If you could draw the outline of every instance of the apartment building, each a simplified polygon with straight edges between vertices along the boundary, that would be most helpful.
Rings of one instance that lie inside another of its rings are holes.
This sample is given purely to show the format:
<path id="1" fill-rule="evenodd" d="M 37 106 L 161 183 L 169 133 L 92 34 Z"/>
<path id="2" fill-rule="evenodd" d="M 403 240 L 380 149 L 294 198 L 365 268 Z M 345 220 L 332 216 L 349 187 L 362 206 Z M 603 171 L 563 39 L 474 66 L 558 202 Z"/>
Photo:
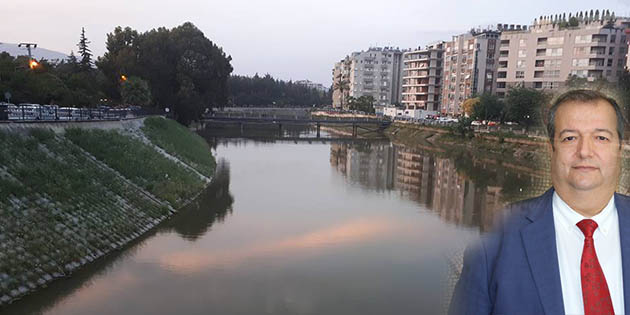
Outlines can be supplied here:
<path id="1" fill-rule="evenodd" d="M 500 30 L 473 30 L 464 34 L 453 36 L 451 41 L 444 43 L 444 74 L 442 88 L 442 104 L 441 113 L 449 115 L 459 115 L 463 112 L 461 106 L 464 100 L 478 94 L 493 93 L 496 88 L 497 60 L 499 53 L 499 46 Z"/>
<path id="2" fill-rule="evenodd" d="M 503 25 L 499 50 L 496 94 L 503 98 L 509 87 L 519 84 L 527 87 L 539 89 L 557 89 L 563 87 L 570 74 L 592 81 L 602 77 L 610 82 L 616 82 L 627 66 L 628 40 L 630 21 L 626 18 L 618 18 L 607 12 L 591 11 L 586 13 L 556 15 L 537 18 L 529 28 Z"/>
<path id="3" fill-rule="evenodd" d="M 375 105 L 387 106 L 388 105 L 399 103 L 402 90 L 401 82 L 402 60 L 403 51 L 396 48 L 386 47 L 372 47 L 366 51 L 354 52 L 339 62 L 335 64 L 333 71 L 333 106 L 347 108 L 348 104 L 347 100 L 350 97 L 358 98 L 362 96 L 372 96 L 375 101 Z M 336 97 L 339 102 L 334 102 Z M 341 92 L 346 92 L 347 86 L 347 95 Z"/>
<path id="4" fill-rule="evenodd" d="M 407 111 L 415 111 L 419 110 L 433 114 L 437 113 L 440 109 L 443 66 L 443 48 L 444 42 L 438 42 L 427 46 L 423 49 L 419 48 L 415 50 L 403 53 L 402 86 L 402 98 L 401 102 Z"/>

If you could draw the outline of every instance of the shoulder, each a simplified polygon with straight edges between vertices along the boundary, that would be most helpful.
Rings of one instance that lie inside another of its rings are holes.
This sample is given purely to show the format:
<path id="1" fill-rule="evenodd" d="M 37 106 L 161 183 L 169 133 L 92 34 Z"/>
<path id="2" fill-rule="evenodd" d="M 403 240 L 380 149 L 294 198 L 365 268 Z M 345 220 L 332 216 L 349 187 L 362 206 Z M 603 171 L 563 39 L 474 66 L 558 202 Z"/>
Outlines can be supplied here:
<path id="1" fill-rule="evenodd" d="M 552 203 L 553 189 L 550 189 L 542 195 L 532 198 L 523 200 L 510 204 L 503 209 L 501 219 L 495 223 L 493 232 L 503 232 L 517 230 L 521 227 L 530 223 L 535 219 L 541 216 L 546 211 L 551 211 L 552 207 Z"/>

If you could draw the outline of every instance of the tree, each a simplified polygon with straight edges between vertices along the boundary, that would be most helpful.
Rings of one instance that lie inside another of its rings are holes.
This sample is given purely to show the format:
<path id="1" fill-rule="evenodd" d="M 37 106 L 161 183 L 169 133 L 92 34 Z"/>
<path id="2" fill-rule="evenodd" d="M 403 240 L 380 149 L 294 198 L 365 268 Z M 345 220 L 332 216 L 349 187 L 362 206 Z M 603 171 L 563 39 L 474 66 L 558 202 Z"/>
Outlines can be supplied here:
<path id="1" fill-rule="evenodd" d="M 350 97 L 349 100 L 349 106 L 350 110 L 354 110 L 361 111 L 367 113 L 375 113 L 374 104 L 375 100 L 373 96 L 369 95 L 367 96 L 363 95 L 365 96 L 361 96 L 358 98 Z"/>
<path id="2" fill-rule="evenodd" d="M 573 74 L 570 74 L 565 82 L 565 84 L 567 87 L 575 89 L 580 88 L 585 88 L 587 85 L 587 79 Z"/>
<path id="3" fill-rule="evenodd" d="M 176 119 L 181 123 L 187 125 L 192 121 L 199 119 L 207 108 L 225 106 L 228 102 L 227 82 L 232 70 L 231 57 L 226 55 L 223 50 L 211 41 L 197 28 L 190 21 L 172 29 L 160 28 L 143 33 L 139 33 L 129 28 L 117 28 L 107 36 L 107 51 L 97 64 L 109 80 L 107 92 L 114 97 L 118 97 L 116 88 L 120 83 L 120 77 L 123 73 L 127 77 L 136 76 L 141 77 L 148 82 L 154 105 L 160 108 L 171 108 Z"/>
<path id="4" fill-rule="evenodd" d="M 543 92 L 534 89 L 521 87 L 509 87 L 505 100 L 505 116 L 507 120 L 517 122 L 527 128 L 539 122 L 540 120 L 541 110 L 548 100 L 548 95 Z"/>
<path id="5" fill-rule="evenodd" d="M 345 104 L 344 102 L 345 100 L 345 91 L 349 90 L 349 81 L 343 79 L 342 75 L 340 74 L 336 76 L 336 80 L 334 84 L 334 90 L 339 90 L 341 107 L 343 108 Z"/>
<path id="6" fill-rule="evenodd" d="M 503 102 L 496 96 L 489 93 L 484 93 L 479 97 L 479 101 L 473 107 L 471 118 L 478 120 L 496 120 L 503 121 Z"/>
<path id="7" fill-rule="evenodd" d="M 149 105 L 151 101 L 151 94 L 148 83 L 144 80 L 137 77 L 133 76 L 124 81 L 121 85 L 121 93 L 122 99 L 125 104 L 144 106 Z"/>
<path id="8" fill-rule="evenodd" d="M 83 27 L 82 29 L 79 43 L 77 44 L 79 53 L 81 57 L 79 64 L 81 69 L 85 71 L 92 69 L 92 55 L 91 51 L 88 46 L 91 42 L 86 38 L 85 34 L 85 30 Z"/>
<path id="9" fill-rule="evenodd" d="M 473 97 L 475 98 L 470 98 L 465 100 L 462 104 L 462 106 L 465 116 L 470 117 L 473 113 L 474 106 L 480 101 L 479 97 Z"/>

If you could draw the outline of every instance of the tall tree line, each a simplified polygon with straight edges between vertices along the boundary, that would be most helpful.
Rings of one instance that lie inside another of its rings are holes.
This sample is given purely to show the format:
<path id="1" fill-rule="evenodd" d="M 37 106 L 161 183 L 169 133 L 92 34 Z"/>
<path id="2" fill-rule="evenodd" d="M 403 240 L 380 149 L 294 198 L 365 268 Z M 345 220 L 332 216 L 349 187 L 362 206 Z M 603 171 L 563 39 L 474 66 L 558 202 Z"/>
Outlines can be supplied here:
<path id="1" fill-rule="evenodd" d="M 199 118 L 206 110 L 226 105 L 228 101 L 227 86 L 228 77 L 232 71 L 231 57 L 226 55 L 221 48 L 205 37 L 203 33 L 191 23 L 188 22 L 171 30 L 163 27 L 140 33 L 128 27 L 124 28 L 118 27 L 111 33 L 107 35 L 106 47 L 108 51 L 95 63 L 108 80 L 103 90 L 114 99 L 121 99 L 121 84 L 129 78 L 134 77 L 146 81 L 154 106 L 161 109 L 170 108 L 179 122 L 186 124 Z"/>
<path id="2" fill-rule="evenodd" d="M 291 81 L 286 81 L 275 79 L 268 74 L 261 76 L 257 74 L 252 77 L 233 75 L 228 79 L 228 87 L 230 95 L 230 104 L 234 106 L 244 106 L 267 107 L 275 106 L 280 107 L 294 107 L 318 106 L 332 103 L 331 94 L 329 91 L 324 92 L 314 88 L 310 88 L 304 85 L 295 83 Z"/>

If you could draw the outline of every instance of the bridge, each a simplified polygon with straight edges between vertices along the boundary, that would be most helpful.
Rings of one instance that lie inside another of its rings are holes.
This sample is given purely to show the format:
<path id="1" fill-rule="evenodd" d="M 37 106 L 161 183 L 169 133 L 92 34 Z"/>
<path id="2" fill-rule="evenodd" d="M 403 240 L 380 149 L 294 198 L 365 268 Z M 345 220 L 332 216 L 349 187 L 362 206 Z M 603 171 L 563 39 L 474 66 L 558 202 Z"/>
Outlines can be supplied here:
<path id="1" fill-rule="evenodd" d="M 245 124 L 272 124 L 278 126 L 278 134 L 282 136 L 283 125 L 316 125 L 317 129 L 317 138 L 320 138 L 320 130 L 322 125 L 352 125 L 352 137 L 357 138 L 360 129 L 369 132 L 380 132 L 387 128 L 392 122 L 388 120 L 380 119 L 335 118 L 331 117 L 322 118 L 292 117 L 283 116 L 266 117 L 262 116 L 256 117 L 247 117 L 243 116 L 239 117 L 227 116 L 210 116 L 201 120 L 201 127 L 205 128 L 210 124 L 214 123 L 233 124 L 239 125 L 242 133 Z"/>

